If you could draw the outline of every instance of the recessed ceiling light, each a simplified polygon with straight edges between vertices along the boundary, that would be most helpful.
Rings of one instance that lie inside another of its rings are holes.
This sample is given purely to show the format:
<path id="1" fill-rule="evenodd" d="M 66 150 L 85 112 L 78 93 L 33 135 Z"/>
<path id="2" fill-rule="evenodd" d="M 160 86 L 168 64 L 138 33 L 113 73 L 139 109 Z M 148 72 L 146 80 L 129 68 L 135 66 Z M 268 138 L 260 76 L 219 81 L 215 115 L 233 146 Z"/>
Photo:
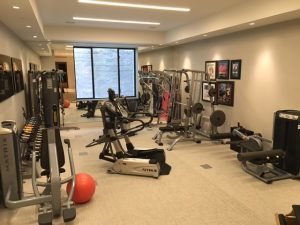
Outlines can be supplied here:
<path id="1" fill-rule="evenodd" d="M 93 18 L 76 17 L 73 17 L 74 20 L 87 21 L 105 22 L 116 23 L 123 23 L 134 24 L 138 24 L 155 25 L 160 25 L 160 23 L 154 22 L 137 21 L 118 20 L 107 19 Z"/>
<path id="2" fill-rule="evenodd" d="M 33 38 L 37 38 L 36 34 L 35 36 L 34 34 Z"/>
<path id="3" fill-rule="evenodd" d="M 148 9 L 163 10 L 176 11 L 185 12 L 189 12 L 190 10 L 189 8 L 173 7 L 164 6 L 152 5 L 136 4 L 130 3 L 112 2 L 104 1 L 86 0 L 78 0 L 79 3 L 97 4 L 102 5 L 115 6 L 126 7 L 139 8 Z"/>
<path id="4" fill-rule="evenodd" d="M 180 42 L 177 41 L 174 43 L 178 44 Z"/>
<path id="5" fill-rule="evenodd" d="M 71 45 L 67 45 L 64 47 L 69 48 L 73 48 L 73 46 Z"/>
<path id="6" fill-rule="evenodd" d="M 24 26 L 27 28 L 31 28 L 33 26 L 29 25 Z"/>
<path id="7" fill-rule="evenodd" d="M 256 25 L 254 24 L 256 23 L 252 22 L 248 24 L 251 26 Z"/>
<path id="8" fill-rule="evenodd" d="M 205 34 L 202 36 L 206 37 L 209 35 Z"/>
<path id="9" fill-rule="evenodd" d="M 20 9 L 20 7 L 18 6 L 14 6 L 11 8 L 16 9 Z"/>

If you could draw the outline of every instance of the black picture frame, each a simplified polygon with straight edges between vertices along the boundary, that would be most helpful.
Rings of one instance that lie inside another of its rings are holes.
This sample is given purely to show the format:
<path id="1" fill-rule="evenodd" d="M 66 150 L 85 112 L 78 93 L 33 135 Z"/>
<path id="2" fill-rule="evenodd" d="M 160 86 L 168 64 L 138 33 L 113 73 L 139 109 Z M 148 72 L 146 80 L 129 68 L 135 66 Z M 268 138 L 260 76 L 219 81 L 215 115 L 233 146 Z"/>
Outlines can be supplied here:
<path id="1" fill-rule="evenodd" d="M 216 83 L 214 82 L 209 82 L 203 81 L 202 84 L 202 101 L 208 102 L 212 102 L 211 101 L 210 97 L 209 92 L 210 88 L 214 88 L 215 90 L 216 88 Z M 213 98 L 212 103 L 215 103 L 216 99 L 214 95 Z M 209 85 L 210 87 L 209 89 Z"/>
<path id="2" fill-rule="evenodd" d="M 23 76 L 22 61 L 19 59 L 15 58 L 11 58 L 12 71 L 13 77 L 14 89 L 14 93 L 17 93 L 23 90 L 24 90 L 24 83 Z"/>
<path id="3" fill-rule="evenodd" d="M 217 65 L 217 61 L 205 61 L 205 73 L 209 75 L 209 81 L 216 81 L 216 75 Z M 207 76 L 206 79 L 207 80 L 208 80 Z"/>
<path id="4" fill-rule="evenodd" d="M 234 81 L 218 81 L 216 84 L 216 103 L 222 105 L 233 106 L 234 104 Z"/>
<path id="5" fill-rule="evenodd" d="M 230 60 L 220 60 L 219 62 L 218 60 L 217 67 L 217 79 L 229 80 L 230 63 Z"/>
<path id="6" fill-rule="evenodd" d="M 11 58 L 8 56 L 4 55 L 0 55 L 0 102 L 1 102 L 14 95 L 14 87 L 12 71 L 11 66 Z"/>
<path id="7" fill-rule="evenodd" d="M 148 72 L 152 71 L 152 65 L 142 65 L 141 67 L 141 71 L 144 72 Z"/>
<path id="8" fill-rule="evenodd" d="M 231 66 L 230 79 L 235 79 L 240 80 L 241 78 L 241 71 L 242 61 L 241 59 L 237 59 L 235 60 L 231 60 Z"/>

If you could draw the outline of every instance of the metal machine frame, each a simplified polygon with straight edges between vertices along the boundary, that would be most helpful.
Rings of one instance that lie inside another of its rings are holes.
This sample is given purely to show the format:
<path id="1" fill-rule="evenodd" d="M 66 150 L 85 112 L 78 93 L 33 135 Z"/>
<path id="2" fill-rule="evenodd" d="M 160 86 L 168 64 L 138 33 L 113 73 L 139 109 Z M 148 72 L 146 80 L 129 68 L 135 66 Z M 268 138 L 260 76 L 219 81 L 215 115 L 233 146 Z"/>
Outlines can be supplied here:
<path id="1" fill-rule="evenodd" d="M 48 146 L 49 162 L 51 170 L 46 182 L 38 182 L 36 172 L 36 154 L 34 150 L 32 153 L 32 186 L 34 195 L 25 197 L 23 195 L 22 176 L 20 164 L 20 155 L 17 138 L 15 124 L 12 124 L 11 129 L 5 128 L 0 128 L 0 156 L 2 192 L 3 193 L 4 205 L 8 208 L 17 208 L 35 205 L 40 205 L 39 212 L 38 221 L 40 225 L 47 225 L 52 224 L 53 217 L 61 216 L 62 208 L 63 207 L 63 216 L 65 223 L 75 219 L 76 215 L 75 208 L 70 207 L 73 203 L 71 200 L 73 196 L 75 184 L 75 174 L 74 163 L 72 154 L 72 150 L 70 146 L 70 142 L 67 138 L 65 142 L 68 146 L 68 153 L 71 171 L 71 175 L 65 179 L 61 180 L 58 162 L 58 157 L 56 149 L 55 128 L 48 128 L 47 131 Z M 61 185 L 70 181 L 72 182 L 71 190 L 68 199 L 64 202 L 63 206 L 61 205 Z M 42 194 L 39 193 L 38 186 L 43 186 L 45 188 Z"/>

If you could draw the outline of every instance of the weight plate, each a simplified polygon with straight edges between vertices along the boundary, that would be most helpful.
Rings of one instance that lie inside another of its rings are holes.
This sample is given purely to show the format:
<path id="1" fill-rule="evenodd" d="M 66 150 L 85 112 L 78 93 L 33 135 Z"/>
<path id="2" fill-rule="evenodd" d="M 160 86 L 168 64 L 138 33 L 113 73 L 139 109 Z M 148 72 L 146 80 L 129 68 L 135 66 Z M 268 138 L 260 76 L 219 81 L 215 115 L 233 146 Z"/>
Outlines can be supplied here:
<path id="1" fill-rule="evenodd" d="M 212 125 L 217 127 L 221 126 L 225 123 L 226 117 L 225 113 L 224 112 L 220 110 L 217 110 L 213 112 L 210 117 L 210 121 Z"/>

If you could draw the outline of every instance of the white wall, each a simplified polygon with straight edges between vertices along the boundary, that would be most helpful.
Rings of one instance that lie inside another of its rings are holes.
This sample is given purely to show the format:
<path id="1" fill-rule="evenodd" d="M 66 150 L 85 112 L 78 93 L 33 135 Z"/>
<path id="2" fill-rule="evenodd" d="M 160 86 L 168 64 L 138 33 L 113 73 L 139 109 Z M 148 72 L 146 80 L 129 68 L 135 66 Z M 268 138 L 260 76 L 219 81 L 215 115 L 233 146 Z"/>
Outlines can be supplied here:
<path id="1" fill-rule="evenodd" d="M 242 59 L 242 71 L 241 80 L 235 80 L 235 90 L 234 107 L 224 106 L 218 106 L 218 108 L 224 110 L 227 117 L 227 121 L 225 125 L 220 131 L 228 130 L 230 126 L 235 125 L 239 122 L 246 127 L 261 133 L 268 138 L 272 138 L 273 122 L 273 115 L 275 111 L 282 109 L 293 109 L 300 110 L 299 91 L 300 76 L 298 66 L 300 62 L 299 58 L 300 46 L 300 20 L 296 20 L 279 24 L 249 30 L 215 38 L 209 39 L 151 52 L 139 53 L 139 65 L 152 64 L 155 69 L 168 69 L 171 67 L 200 70 L 204 70 L 205 61 L 211 60 L 230 59 Z M 209 107 L 208 103 L 204 103 L 205 108 Z"/>
<path id="2" fill-rule="evenodd" d="M 55 57 L 53 56 L 42 56 L 40 57 L 41 61 L 41 70 L 44 71 L 50 71 L 54 69 L 55 69 Z"/>
<path id="3" fill-rule="evenodd" d="M 29 64 L 30 62 L 35 64 L 40 65 L 40 60 L 39 56 L 30 49 L 13 33 L 5 26 L 0 22 L 0 54 L 1 54 L 16 58 L 21 59 L 22 63 L 24 83 L 27 81 L 27 72 L 29 69 Z M 19 128 L 23 126 L 24 121 L 22 111 L 23 106 L 26 110 L 25 101 L 25 95 L 24 91 L 22 91 L 4 101 L 0 103 L 0 122 L 7 119 L 14 120 L 17 122 Z"/>

